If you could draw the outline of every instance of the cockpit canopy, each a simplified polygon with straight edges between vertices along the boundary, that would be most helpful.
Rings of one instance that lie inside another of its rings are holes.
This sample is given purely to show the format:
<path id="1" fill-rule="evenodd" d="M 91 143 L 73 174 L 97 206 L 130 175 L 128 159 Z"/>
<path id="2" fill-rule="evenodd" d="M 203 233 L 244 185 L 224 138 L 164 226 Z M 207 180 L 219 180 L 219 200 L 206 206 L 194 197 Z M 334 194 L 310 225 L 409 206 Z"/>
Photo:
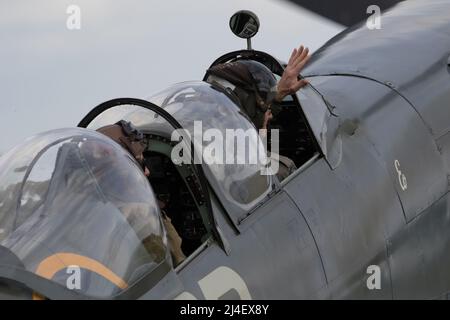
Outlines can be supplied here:
<path id="1" fill-rule="evenodd" d="M 261 140 L 255 127 L 248 117 L 226 93 L 208 83 L 197 81 L 191 81 L 175 85 L 160 93 L 153 95 L 149 100 L 162 108 L 173 116 L 193 138 L 197 157 L 202 160 L 214 177 L 214 181 L 221 190 L 221 194 L 226 195 L 229 201 L 244 205 L 252 203 L 267 191 L 270 181 L 269 176 L 265 170 L 268 163 L 266 148 Z"/>
<path id="2" fill-rule="evenodd" d="M 159 209 L 150 185 L 136 161 L 120 146 L 102 134 L 85 129 L 60 129 L 37 135 L 12 150 L 0 159 L 0 246 L 17 256 L 22 268 L 65 286 L 72 273 L 67 268 L 77 268 L 80 276 L 79 290 L 84 294 L 95 297 L 111 297 L 117 295 L 164 261 L 167 254 L 165 233 L 161 223 Z"/>

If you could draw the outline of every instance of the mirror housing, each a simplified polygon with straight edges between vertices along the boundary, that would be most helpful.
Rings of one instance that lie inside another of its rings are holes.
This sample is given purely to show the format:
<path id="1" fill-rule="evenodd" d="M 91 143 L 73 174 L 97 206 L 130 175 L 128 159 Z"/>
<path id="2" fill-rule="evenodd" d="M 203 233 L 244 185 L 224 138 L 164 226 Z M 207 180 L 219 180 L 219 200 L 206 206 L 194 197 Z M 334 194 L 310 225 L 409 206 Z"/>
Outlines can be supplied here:
<path id="1" fill-rule="evenodd" d="M 250 39 L 256 35 L 259 29 L 260 24 L 258 18 L 256 14 L 250 11 L 246 10 L 241 10 L 232 15 L 230 19 L 229 24 L 231 30 L 236 36 L 247 40 L 248 50 L 251 50 L 251 41 Z"/>

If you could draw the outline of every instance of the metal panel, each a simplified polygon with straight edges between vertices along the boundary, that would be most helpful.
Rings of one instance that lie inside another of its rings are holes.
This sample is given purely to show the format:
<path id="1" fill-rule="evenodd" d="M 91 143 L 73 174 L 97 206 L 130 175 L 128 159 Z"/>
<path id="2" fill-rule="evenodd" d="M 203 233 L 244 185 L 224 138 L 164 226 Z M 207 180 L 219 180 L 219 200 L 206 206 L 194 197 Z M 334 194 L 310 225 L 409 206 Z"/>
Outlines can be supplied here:
<path id="1" fill-rule="evenodd" d="M 381 18 L 381 29 L 370 30 L 365 23 L 348 29 L 328 42 L 321 48 L 315 52 L 307 66 L 302 73 L 304 76 L 313 75 L 347 74 L 365 77 L 373 79 L 394 89 L 408 100 L 414 107 L 434 137 L 438 137 L 450 130 L 450 109 L 448 103 L 450 96 L 450 77 L 449 73 L 450 37 L 450 2 L 446 0 L 409 0 L 399 4 L 391 10 L 384 13 Z"/>
<path id="2" fill-rule="evenodd" d="M 366 269 L 370 264 L 385 265 L 386 257 L 386 239 L 404 225 L 403 213 L 397 196 L 385 169 L 377 160 L 373 151 L 360 142 L 361 138 L 356 134 L 351 137 L 343 137 L 343 157 L 341 165 L 333 171 L 329 168 L 324 160 L 320 160 L 307 169 L 297 178 L 286 184 L 285 188 L 298 205 L 308 221 L 320 251 L 329 283 L 329 290 L 333 298 L 353 297 L 360 298 L 371 296 L 384 297 L 391 297 L 389 268 L 382 268 L 382 290 L 376 292 L 366 292 L 365 283 Z M 343 291 L 337 290 L 345 287 L 348 289 Z"/>
<path id="3" fill-rule="evenodd" d="M 225 266 L 235 271 L 245 282 L 253 299 L 306 299 L 317 298 L 320 291 L 326 287 L 326 281 L 321 260 L 311 233 L 304 219 L 299 213 L 298 209 L 285 193 L 281 192 L 256 211 L 242 223 L 242 232 L 237 235 L 228 222 L 218 215 L 217 220 L 230 244 L 230 255 L 226 256 L 217 246 L 212 246 L 184 268 L 180 273 L 180 277 L 186 286 L 186 290 L 199 297 L 203 296 L 196 283 L 220 266 Z M 214 279 L 215 286 L 223 287 L 227 285 L 222 279 Z"/>
<path id="4" fill-rule="evenodd" d="M 442 137 L 436 141 L 436 142 L 441 153 L 443 158 L 444 164 L 446 169 L 446 173 L 448 186 L 448 190 L 450 190 L 450 133 L 448 133 Z"/>
<path id="5" fill-rule="evenodd" d="M 445 167 L 433 137 L 411 105 L 390 88 L 371 80 L 348 76 L 332 76 L 328 77 L 315 77 L 310 79 L 337 109 L 343 122 L 351 120 L 357 124 L 356 131 L 367 137 L 368 144 L 373 147 L 394 184 L 402 203 L 407 221 L 411 220 L 440 198 L 447 191 L 447 180 Z"/>
<path id="6" fill-rule="evenodd" d="M 436 203 L 408 225 L 403 231 L 398 233 L 388 242 L 389 264 L 391 269 L 394 295 L 395 299 L 412 299 L 437 298 L 442 294 L 447 293 L 450 289 L 450 232 L 450 215 L 448 209 L 448 194 Z"/>

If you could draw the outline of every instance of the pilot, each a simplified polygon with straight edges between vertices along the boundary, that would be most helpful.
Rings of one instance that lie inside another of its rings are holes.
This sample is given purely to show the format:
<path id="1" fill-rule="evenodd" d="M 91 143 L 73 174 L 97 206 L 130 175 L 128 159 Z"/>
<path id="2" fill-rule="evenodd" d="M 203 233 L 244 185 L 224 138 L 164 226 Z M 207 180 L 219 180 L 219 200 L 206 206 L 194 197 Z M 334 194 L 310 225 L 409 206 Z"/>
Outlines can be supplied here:
<path id="1" fill-rule="evenodd" d="M 131 123 L 121 120 L 115 124 L 102 127 L 96 130 L 99 132 L 107 136 L 119 144 L 129 152 L 137 161 L 141 165 L 144 172 L 145 176 L 150 177 L 150 172 L 144 162 L 144 158 L 143 153 L 145 146 L 142 142 L 143 134 L 138 130 L 133 127 Z M 167 234 L 172 258 L 175 266 L 181 263 L 185 258 L 185 256 L 181 249 L 182 240 L 172 223 L 171 220 L 164 211 L 164 203 L 159 202 L 163 219 L 162 218 Z M 144 208 L 140 208 L 138 203 L 134 206 L 132 206 L 128 203 L 122 210 L 127 217 L 139 217 L 139 210 L 145 210 Z M 122 192 L 126 192 L 126 190 L 122 190 Z M 135 229 L 139 229 L 138 225 Z"/>
<path id="2" fill-rule="evenodd" d="M 294 49 L 287 65 L 278 84 L 272 72 L 265 66 L 261 63 L 250 60 L 240 60 L 225 63 L 214 66 L 207 70 L 207 81 L 219 85 L 236 97 L 242 110 L 252 121 L 257 129 L 267 129 L 259 132 L 264 138 L 270 123 L 273 118 L 272 110 L 279 110 L 278 104 L 288 95 L 293 94 L 309 83 L 307 80 L 297 78 L 300 72 L 309 58 L 309 49 L 301 46 L 297 49 Z M 280 165 L 277 175 L 280 181 L 284 179 L 292 173 L 296 168 L 295 163 L 287 157 L 270 153 L 271 160 L 278 160 Z"/>

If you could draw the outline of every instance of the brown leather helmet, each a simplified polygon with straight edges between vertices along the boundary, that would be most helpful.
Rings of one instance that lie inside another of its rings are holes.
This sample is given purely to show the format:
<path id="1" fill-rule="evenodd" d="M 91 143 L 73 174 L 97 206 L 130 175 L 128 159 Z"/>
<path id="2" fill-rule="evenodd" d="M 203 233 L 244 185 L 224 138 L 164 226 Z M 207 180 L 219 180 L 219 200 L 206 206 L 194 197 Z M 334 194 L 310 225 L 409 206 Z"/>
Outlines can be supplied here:
<path id="1" fill-rule="evenodd" d="M 236 61 L 219 64 L 212 67 L 207 70 L 206 79 L 207 82 L 217 84 L 236 97 L 242 110 L 253 122 L 258 129 L 262 128 L 264 120 L 264 113 L 275 104 L 276 89 L 277 81 L 270 69 L 263 64 L 259 62 L 251 60 L 238 60 Z"/>
<path id="2" fill-rule="evenodd" d="M 95 130 L 107 136 L 119 144 L 124 148 L 137 160 L 140 165 L 144 168 L 144 163 L 143 152 L 145 149 L 145 145 L 143 141 L 143 134 L 138 130 L 129 122 L 122 120 L 114 124 L 105 126 Z"/>
<path id="3" fill-rule="evenodd" d="M 276 89 L 277 81 L 270 69 L 263 64 L 259 62 L 251 60 L 236 60 L 238 61 L 224 63 L 214 66 L 207 70 L 207 75 L 214 75 L 227 81 L 250 94 L 256 95 L 259 103 L 267 105 L 273 102 L 276 94 Z M 236 93 L 243 104 L 245 100 L 240 95 L 238 91 Z"/>

